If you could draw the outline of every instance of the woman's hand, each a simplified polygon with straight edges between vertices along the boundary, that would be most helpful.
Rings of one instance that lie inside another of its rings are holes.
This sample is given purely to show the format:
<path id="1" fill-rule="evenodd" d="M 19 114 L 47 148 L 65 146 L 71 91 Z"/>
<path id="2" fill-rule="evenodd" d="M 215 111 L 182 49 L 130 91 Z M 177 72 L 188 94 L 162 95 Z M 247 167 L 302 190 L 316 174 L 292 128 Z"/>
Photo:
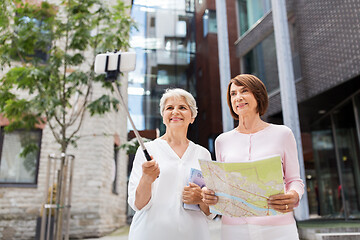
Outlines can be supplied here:
<path id="1" fill-rule="evenodd" d="M 143 174 L 142 178 L 147 182 L 150 183 L 154 182 L 156 180 L 160 173 L 160 170 L 158 164 L 155 160 L 150 160 L 152 161 L 147 161 L 142 164 L 142 168 Z"/>
<path id="2" fill-rule="evenodd" d="M 140 211 L 150 200 L 151 198 L 151 184 L 156 180 L 160 173 L 160 169 L 157 162 L 154 160 L 150 160 L 152 161 L 147 161 L 142 164 L 142 169 L 143 173 L 136 190 L 135 205 Z"/>
<path id="3" fill-rule="evenodd" d="M 268 200 L 268 203 L 269 207 L 275 210 L 284 213 L 291 212 L 295 209 L 294 208 L 299 201 L 299 196 L 297 192 L 293 190 L 291 190 L 285 194 L 279 194 L 271 196 L 270 197 Z"/>
<path id="4" fill-rule="evenodd" d="M 183 202 L 186 204 L 198 204 L 202 203 L 202 191 L 200 187 L 197 184 L 189 182 L 189 186 L 185 186 L 183 190 L 183 196 L 182 194 Z"/>
<path id="5" fill-rule="evenodd" d="M 183 202 L 186 204 L 198 204 L 200 208 L 204 213 L 207 216 L 211 214 L 209 208 L 209 206 L 203 202 L 203 191 L 197 184 L 189 182 L 189 186 L 185 186 L 183 192 Z"/>
<path id="6" fill-rule="evenodd" d="M 219 197 L 215 196 L 215 192 L 211 190 L 206 188 L 207 187 L 203 187 L 202 190 L 202 201 L 208 206 L 214 205 L 218 202 L 218 198 Z"/>

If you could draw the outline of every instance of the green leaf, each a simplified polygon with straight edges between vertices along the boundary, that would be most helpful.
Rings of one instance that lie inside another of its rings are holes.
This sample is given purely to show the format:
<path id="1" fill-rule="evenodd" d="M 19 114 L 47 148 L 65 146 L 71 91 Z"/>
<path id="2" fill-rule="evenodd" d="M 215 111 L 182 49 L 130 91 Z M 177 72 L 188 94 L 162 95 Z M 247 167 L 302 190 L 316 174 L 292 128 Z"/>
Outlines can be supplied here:
<path id="1" fill-rule="evenodd" d="M 66 79 L 68 82 L 72 82 L 76 84 L 77 85 L 84 84 L 88 84 L 88 75 L 85 73 L 81 71 L 75 71 L 71 73 Z"/>
<path id="2" fill-rule="evenodd" d="M 134 138 L 129 141 L 119 146 L 121 147 L 118 148 L 126 150 L 126 152 L 128 155 L 133 154 L 135 154 L 140 145 L 138 141 L 137 142 L 137 138 Z M 142 138 L 142 139 L 144 142 L 148 142 L 152 140 L 146 138 Z"/>
<path id="3" fill-rule="evenodd" d="M 109 95 L 102 95 L 102 96 L 94 101 L 88 105 L 88 108 L 92 116 L 96 114 L 100 114 L 101 115 L 111 110 L 111 107 L 113 107 L 113 109 L 118 110 L 117 105 L 119 102 L 116 98 L 108 96 Z"/>

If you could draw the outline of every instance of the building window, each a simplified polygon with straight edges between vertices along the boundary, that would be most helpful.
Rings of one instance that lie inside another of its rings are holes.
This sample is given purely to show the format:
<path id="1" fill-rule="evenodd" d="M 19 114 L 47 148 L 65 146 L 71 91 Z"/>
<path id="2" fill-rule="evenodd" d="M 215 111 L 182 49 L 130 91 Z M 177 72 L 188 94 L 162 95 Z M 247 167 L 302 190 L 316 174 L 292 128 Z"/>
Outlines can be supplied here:
<path id="1" fill-rule="evenodd" d="M 270 95 L 271 94 L 279 91 L 280 86 L 279 81 L 277 61 L 275 41 L 275 37 L 273 32 L 243 57 L 243 73 L 247 73 L 255 75 L 261 79 L 264 83 Z M 293 24 L 289 24 L 289 28 L 291 31 L 291 43 L 292 59 L 294 75 L 294 80 L 297 81 L 301 80 L 302 76 L 301 73 L 300 60 L 297 48 L 294 32 L 294 28 L 295 28 Z"/>
<path id="2" fill-rule="evenodd" d="M 240 32 L 242 36 L 246 31 L 247 31 L 261 18 L 268 12 L 270 11 L 271 7 L 271 5 L 270 0 L 238 0 L 239 18 Z"/>
<path id="3" fill-rule="evenodd" d="M 193 0 L 186 0 L 185 2 L 186 6 L 185 7 L 185 11 L 188 12 L 192 13 L 195 12 L 195 1 Z"/>
<path id="4" fill-rule="evenodd" d="M 5 133 L 2 127 L 0 131 L 0 185 L 19 184 L 23 184 L 28 185 L 37 184 L 37 180 L 40 152 L 42 130 L 33 130 L 29 131 L 21 130 Z M 32 149 L 32 151 L 28 152 L 24 157 L 23 150 L 26 149 Z"/>
<path id="5" fill-rule="evenodd" d="M 176 23 L 176 35 L 177 37 L 181 37 L 185 38 L 187 35 L 187 25 L 186 21 L 179 19 Z"/>
<path id="6" fill-rule="evenodd" d="M 269 94 L 279 89 L 279 83 L 277 62 L 276 53 L 274 33 L 272 33 L 248 53 L 243 57 L 243 73 L 247 73 L 252 74 L 260 78 L 264 83 L 266 87 Z"/>
<path id="7" fill-rule="evenodd" d="M 203 16 L 203 36 L 206 37 L 208 33 L 217 33 L 217 24 L 216 15 L 216 11 L 212 10 L 210 10 L 206 9 Z"/>
<path id="8" fill-rule="evenodd" d="M 118 156 L 119 150 L 117 145 L 114 145 L 114 151 L 113 172 L 114 176 L 113 174 L 112 188 L 112 192 L 115 194 L 118 194 L 117 179 L 118 179 L 117 174 L 118 176 Z"/>
<path id="9" fill-rule="evenodd" d="M 20 7 L 17 11 L 15 20 L 17 36 L 21 36 L 14 38 L 12 43 L 15 49 L 17 49 L 10 53 L 13 60 L 18 60 L 31 61 L 35 59 L 37 61 L 45 62 L 48 60 L 48 56 L 47 51 L 51 48 L 52 40 L 51 26 L 50 25 L 48 19 L 44 19 L 47 17 L 42 15 L 41 11 L 37 11 L 31 8 L 27 9 L 27 12 Z"/>
<path id="10" fill-rule="evenodd" d="M 150 27 L 155 27 L 155 17 L 151 17 L 150 20 Z"/>
<path id="11" fill-rule="evenodd" d="M 360 151 L 359 111 L 360 105 L 360 95 L 358 91 L 346 101 L 344 101 L 323 116 L 311 126 L 312 146 L 312 159 L 310 158 L 305 162 L 307 181 L 309 203 L 310 214 L 317 215 L 325 218 L 350 220 L 351 219 L 358 219 L 360 216 Z M 312 161 L 314 164 L 307 164 Z"/>

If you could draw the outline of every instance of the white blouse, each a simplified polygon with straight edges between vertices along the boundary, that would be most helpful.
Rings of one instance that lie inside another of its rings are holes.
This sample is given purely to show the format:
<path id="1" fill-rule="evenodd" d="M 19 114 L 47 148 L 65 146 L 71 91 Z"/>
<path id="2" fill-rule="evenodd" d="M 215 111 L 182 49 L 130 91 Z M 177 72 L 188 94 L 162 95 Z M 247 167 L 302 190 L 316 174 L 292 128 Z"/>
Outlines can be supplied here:
<path id="1" fill-rule="evenodd" d="M 210 239 L 206 215 L 202 211 L 185 210 L 183 206 L 182 197 L 183 188 L 188 184 L 191 168 L 200 169 L 198 159 L 211 160 L 211 156 L 208 150 L 190 141 L 189 145 L 181 159 L 177 155 L 165 140 L 159 138 L 151 142 L 145 143 L 148 152 L 159 165 L 160 171 L 160 176 L 152 183 L 152 195 L 149 203 L 140 210 L 134 206 L 136 189 L 142 175 L 142 163 L 146 160 L 141 148 L 138 149 L 136 153 L 128 187 L 128 203 L 136 212 L 133 218 L 129 234 L 129 240 L 195 240 Z"/>

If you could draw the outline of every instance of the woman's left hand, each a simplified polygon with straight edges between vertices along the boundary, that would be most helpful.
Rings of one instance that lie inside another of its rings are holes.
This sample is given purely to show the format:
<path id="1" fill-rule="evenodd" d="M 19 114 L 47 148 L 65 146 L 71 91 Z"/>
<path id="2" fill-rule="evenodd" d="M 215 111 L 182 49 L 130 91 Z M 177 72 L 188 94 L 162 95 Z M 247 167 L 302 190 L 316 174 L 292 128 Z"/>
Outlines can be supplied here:
<path id="1" fill-rule="evenodd" d="M 200 187 L 197 184 L 193 183 L 190 182 L 189 185 L 184 187 L 182 196 L 184 204 L 198 204 L 202 203 L 202 194 L 201 196 L 202 191 Z"/>
<path id="2" fill-rule="evenodd" d="M 269 197 L 268 202 L 269 207 L 275 210 L 284 213 L 291 212 L 295 209 L 294 208 L 299 201 L 299 196 L 297 192 L 293 190 L 291 190 L 285 194 L 280 194 L 274 195 Z"/>

